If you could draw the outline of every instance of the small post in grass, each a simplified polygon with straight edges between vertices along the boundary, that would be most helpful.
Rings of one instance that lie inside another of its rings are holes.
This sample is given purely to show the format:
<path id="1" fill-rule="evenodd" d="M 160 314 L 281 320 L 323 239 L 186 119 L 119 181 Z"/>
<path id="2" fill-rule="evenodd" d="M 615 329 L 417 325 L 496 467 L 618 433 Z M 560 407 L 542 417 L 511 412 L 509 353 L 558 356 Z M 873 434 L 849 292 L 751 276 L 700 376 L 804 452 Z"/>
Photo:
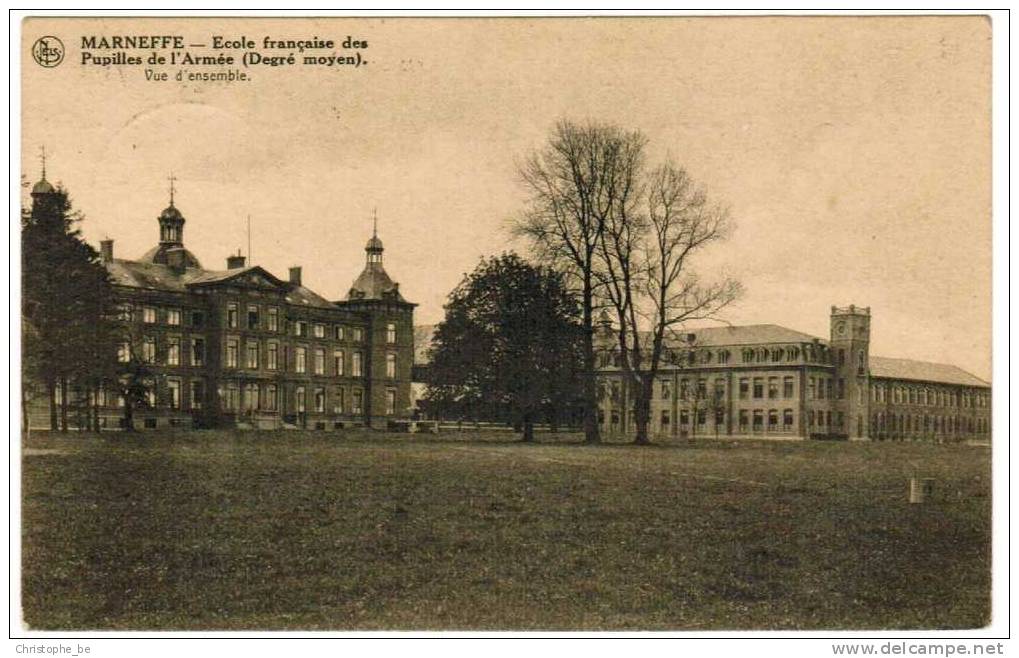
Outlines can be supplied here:
<path id="1" fill-rule="evenodd" d="M 933 494 L 934 478 L 920 478 L 914 477 L 910 479 L 909 504 L 924 504 Z"/>

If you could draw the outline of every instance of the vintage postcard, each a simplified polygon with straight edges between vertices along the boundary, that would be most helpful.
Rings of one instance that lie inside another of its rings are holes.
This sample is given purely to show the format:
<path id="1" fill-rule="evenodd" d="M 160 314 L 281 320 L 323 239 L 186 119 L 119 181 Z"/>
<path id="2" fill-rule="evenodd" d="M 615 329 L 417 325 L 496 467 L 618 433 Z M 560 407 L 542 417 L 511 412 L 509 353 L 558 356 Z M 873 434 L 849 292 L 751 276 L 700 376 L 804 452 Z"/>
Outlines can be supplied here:
<path id="1" fill-rule="evenodd" d="M 982 630 L 992 623 L 992 448 L 1008 431 L 992 426 L 992 20 L 986 16 L 939 16 L 38 17 L 20 23 L 20 419 L 20 621 L 24 631 L 841 631 Z"/>

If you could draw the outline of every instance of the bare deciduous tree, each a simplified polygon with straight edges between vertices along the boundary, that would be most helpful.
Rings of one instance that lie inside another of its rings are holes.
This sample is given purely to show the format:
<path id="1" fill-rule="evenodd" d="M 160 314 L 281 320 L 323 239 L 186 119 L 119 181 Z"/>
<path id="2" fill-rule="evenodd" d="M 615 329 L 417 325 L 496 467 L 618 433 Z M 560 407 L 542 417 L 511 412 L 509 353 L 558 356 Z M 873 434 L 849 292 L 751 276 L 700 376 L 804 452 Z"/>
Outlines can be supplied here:
<path id="1" fill-rule="evenodd" d="M 584 430 L 587 443 L 599 442 L 599 431 L 596 413 L 597 403 L 594 376 L 593 321 L 598 277 L 595 271 L 605 226 L 620 209 L 629 205 L 633 192 L 629 187 L 636 181 L 635 168 L 639 165 L 644 139 L 638 132 L 626 132 L 614 126 L 594 123 L 580 125 L 562 120 L 556 126 L 545 148 L 531 155 L 520 167 L 521 180 L 530 194 L 529 207 L 514 226 L 515 233 L 530 240 L 539 258 L 566 273 L 576 287 L 582 305 L 583 349 L 583 366 L 586 373 L 584 388 Z"/>
<path id="2" fill-rule="evenodd" d="M 703 282 L 691 268 L 693 257 L 712 243 L 724 239 L 732 226 L 728 210 L 708 201 L 707 195 L 696 186 L 684 170 L 667 162 L 642 177 L 638 166 L 634 179 L 625 186 L 632 192 L 625 200 L 617 198 L 618 207 L 607 216 L 597 254 L 600 262 L 593 269 L 601 284 L 600 291 L 616 315 L 620 362 L 633 398 L 636 427 L 635 444 L 649 443 L 648 429 L 654 382 L 659 370 L 668 339 L 674 338 L 687 322 L 717 318 L 719 313 L 739 296 L 742 287 L 736 281 L 726 278 L 716 282 Z"/>

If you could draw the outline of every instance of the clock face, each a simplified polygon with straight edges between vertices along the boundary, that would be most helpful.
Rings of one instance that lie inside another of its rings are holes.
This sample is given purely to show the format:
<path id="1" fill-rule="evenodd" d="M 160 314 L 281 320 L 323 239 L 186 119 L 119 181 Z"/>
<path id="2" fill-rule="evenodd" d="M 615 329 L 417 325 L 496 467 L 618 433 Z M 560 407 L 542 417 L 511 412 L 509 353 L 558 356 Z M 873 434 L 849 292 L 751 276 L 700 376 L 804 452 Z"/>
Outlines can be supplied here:
<path id="1" fill-rule="evenodd" d="M 844 335 L 846 330 L 846 326 L 845 322 L 838 322 L 836 325 L 836 332 L 840 335 Z"/>

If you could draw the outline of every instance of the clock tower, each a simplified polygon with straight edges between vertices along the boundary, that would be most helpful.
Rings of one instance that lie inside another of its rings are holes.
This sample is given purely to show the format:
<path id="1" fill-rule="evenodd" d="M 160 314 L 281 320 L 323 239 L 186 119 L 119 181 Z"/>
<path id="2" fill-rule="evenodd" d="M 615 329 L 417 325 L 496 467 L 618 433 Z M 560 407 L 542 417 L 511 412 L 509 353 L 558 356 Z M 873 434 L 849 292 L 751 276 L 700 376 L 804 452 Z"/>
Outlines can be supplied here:
<path id="1" fill-rule="evenodd" d="M 835 373 L 835 399 L 832 405 L 836 415 L 833 431 L 852 439 L 869 439 L 868 425 L 869 417 L 869 358 L 870 308 L 851 305 L 843 308 L 831 306 L 831 334 L 830 343 Z"/>

